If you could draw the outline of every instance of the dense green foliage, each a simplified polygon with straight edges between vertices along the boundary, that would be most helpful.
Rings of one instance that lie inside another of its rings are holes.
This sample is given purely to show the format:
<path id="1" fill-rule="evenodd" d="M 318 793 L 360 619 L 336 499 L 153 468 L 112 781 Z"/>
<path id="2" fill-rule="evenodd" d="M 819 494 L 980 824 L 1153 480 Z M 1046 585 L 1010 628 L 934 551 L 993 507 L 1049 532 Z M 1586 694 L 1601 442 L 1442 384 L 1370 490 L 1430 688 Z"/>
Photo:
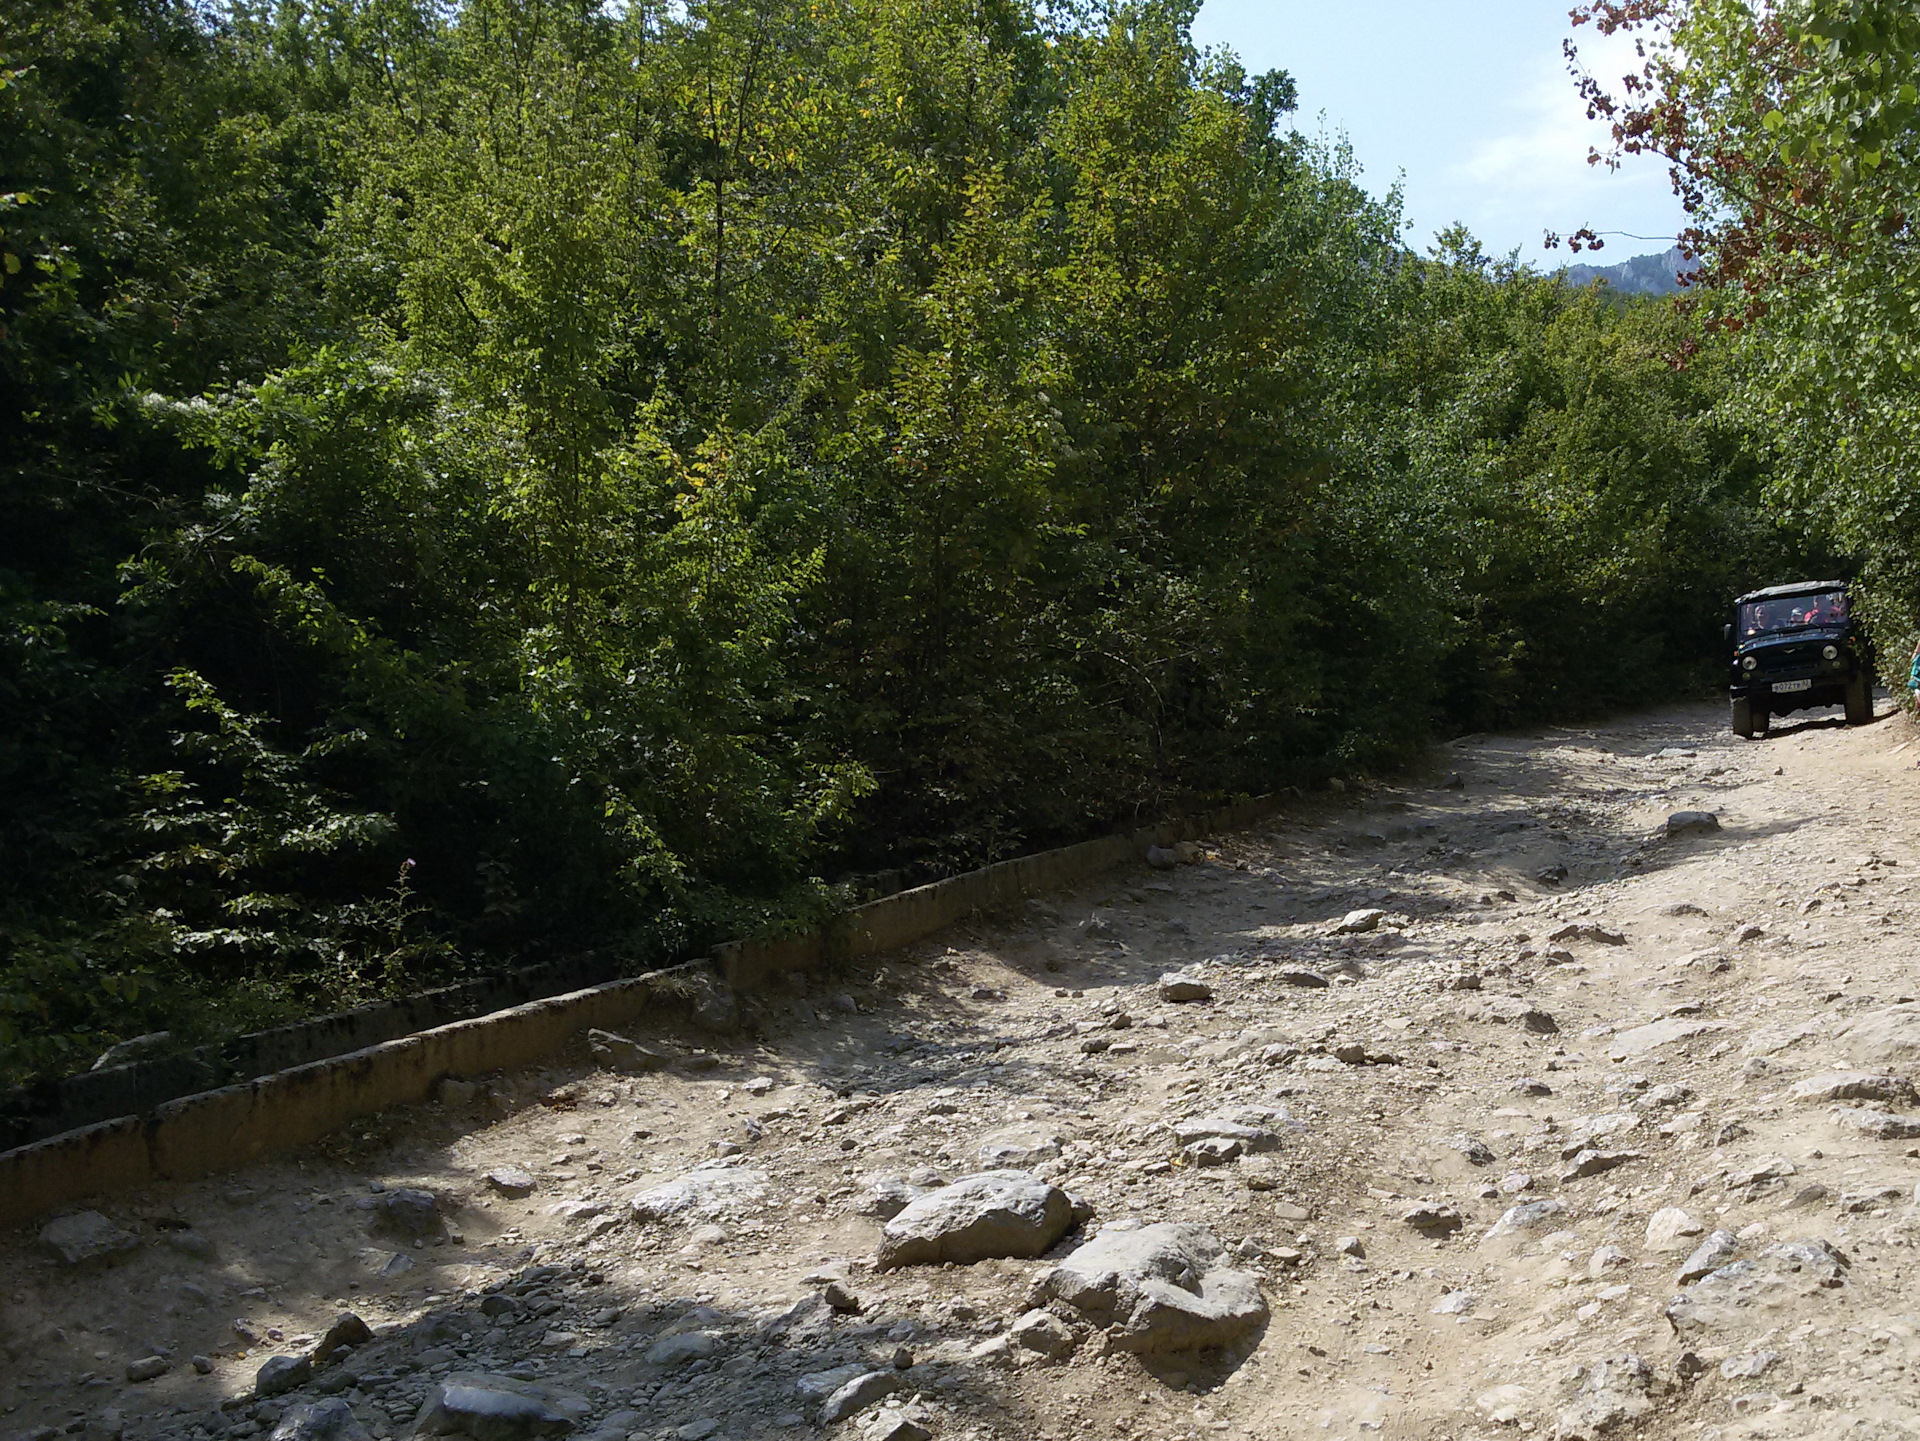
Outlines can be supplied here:
<path id="1" fill-rule="evenodd" d="M 937 873 L 1203 801 L 1406 760 L 1432 735 L 1651 700 L 1699 682 L 1730 593 L 1793 557 L 1755 506 L 1761 452 L 1728 411 L 1717 366 L 1667 363 L 1696 336 L 1665 304 L 1624 307 L 1484 256 L 1461 234 L 1424 259 L 1405 250 L 1395 200 L 1367 196 L 1347 155 L 1285 130 L 1293 86 L 1191 46 L 1180 0 L 1039 9 L 1017 0 L 749 0 L 596 10 L 561 0 L 334 0 L 209 11 L 172 0 L 18 0 L 0 22 L 0 425 L 5 429 L 0 576 L 0 1067 L 18 1074 L 82 1061 L 106 1039 L 167 1025 L 183 1036 L 364 997 L 468 968 L 598 950 L 633 964 L 818 914 L 864 872 Z"/>
<path id="2" fill-rule="evenodd" d="M 1770 501 L 1817 527 L 1857 561 L 1869 618 L 1888 679 L 1903 682 L 1920 615 L 1920 424 L 1920 77 L 1920 12 L 1904 0 L 1635 0 L 1582 6 L 1582 22 L 1639 36 L 1647 59 L 1631 90 L 1615 96 L 1595 82 L 1593 102 L 1613 120 L 1618 149 L 1666 156 L 1698 225 L 1690 239 L 1712 283 L 1696 308 L 1728 371 L 1727 408 L 1741 410 L 1776 451 Z"/>

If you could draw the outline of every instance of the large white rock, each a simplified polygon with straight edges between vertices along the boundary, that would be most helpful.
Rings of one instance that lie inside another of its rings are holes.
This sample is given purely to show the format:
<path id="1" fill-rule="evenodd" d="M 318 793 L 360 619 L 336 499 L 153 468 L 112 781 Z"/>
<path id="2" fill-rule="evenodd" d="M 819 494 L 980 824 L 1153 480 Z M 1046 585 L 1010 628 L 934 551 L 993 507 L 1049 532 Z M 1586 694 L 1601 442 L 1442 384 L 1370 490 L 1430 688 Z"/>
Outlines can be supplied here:
<path id="1" fill-rule="evenodd" d="M 885 1224 L 876 1261 L 881 1270 L 912 1264 L 971 1263 L 995 1257 L 1032 1258 L 1043 1253 L 1090 1212 L 1062 1190 L 1024 1171 L 1000 1170 L 971 1175 L 913 1201 Z"/>
<path id="2" fill-rule="evenodd" d="M 1840 1028 L 1836 1037 L 1841 1049 L 1857 1066 L 1905 1070 L 1920 1068 L 1920 1003 L 1906 1002 L 1866 1013 Z"/>
<path id="3" fill-rule="evenodd" d="M 639 1193 L 629 1203 L 634 1218 L 645 1221 L 708 1219 L 739 1214 L 765 1201 L 771 1195 L 771 1182 L 767 1172 L 722 1160 L 706 1162 L 674 1180 Z"/>
<path id="4" fill-rule="evenodd" d="M 1679 1207 L 1664 1207 L 1654 1212 L 1646 1226 L 1645 1243 L 1648 1249 L 1659 1252 L 1673 1252 L 1690 1249 L 1695 1243 L 1695 1238 L 1705 1234 L 1706 1226 Z"/>
<path id="5" fill-rule="evenodd" d="M 1192 1223 L 1159 1223 L 1134 1229 L 1110 1229 L 1078 1249 L 1046 1275 L 1042 1284 L 1049 1295 L 1073 1306 L 1096 1325 L 1109 1329 L 1109 1344 L 1118 1349 L 1143 1353 L 1171 1352 L 1233 1345 L 1265 1322 L 1269 1309 L 1252 1274 L 1218 1265 L 1224 1249 L 1208 1229 Z"/>

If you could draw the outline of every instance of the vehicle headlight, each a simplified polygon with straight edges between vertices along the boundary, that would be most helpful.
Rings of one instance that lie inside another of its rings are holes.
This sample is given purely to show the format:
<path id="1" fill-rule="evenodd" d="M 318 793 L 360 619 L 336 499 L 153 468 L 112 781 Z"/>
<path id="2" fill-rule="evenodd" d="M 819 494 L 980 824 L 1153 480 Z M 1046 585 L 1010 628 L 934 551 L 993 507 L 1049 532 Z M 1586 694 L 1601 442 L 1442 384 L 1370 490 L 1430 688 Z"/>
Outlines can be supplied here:
<path id="1" fill-rule="evenodd" d="M 1832 644 L 1828 644 L 1823 647 L 1822 654 L 1825 659 L 1830 662 L 1836 660 L 1839 654 L 1838 648 Z"/>
<path id="2" fill-rule="evenodd" d="M 1757 659 L 1750 655 L 1743 658 L 1741 664 L 1743 669 L 1747 671 L 1754 671 L 1757 667 Z"/>

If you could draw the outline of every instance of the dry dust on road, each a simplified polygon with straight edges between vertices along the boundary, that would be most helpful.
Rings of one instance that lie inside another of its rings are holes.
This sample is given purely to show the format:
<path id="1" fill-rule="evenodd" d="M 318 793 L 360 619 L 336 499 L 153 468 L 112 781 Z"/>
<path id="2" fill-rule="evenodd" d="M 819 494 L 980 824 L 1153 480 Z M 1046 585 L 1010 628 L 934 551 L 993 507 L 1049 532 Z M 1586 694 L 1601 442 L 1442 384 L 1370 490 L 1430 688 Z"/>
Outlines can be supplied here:
<path id="1" fill-rule="evenodd" d="M 794 1438 L 1371 1437 L 1908 1437 L 1920 1429 L 1920 1212 L 1920 985 L 1911 936 L 1920 872 L 1920 748 L 1883 701 L 1881 721 L 1855 730 L 1816 718 L 1740 743 L 1707 706 L 1451 745 L 1416 783 L 1351 786 L 1165 872 L 1141 867 L 862 968 L 747 1002 L 737 1034 L 662 1031 L 506 1076 L 247 1172 L 97 1202 L 97 1213 L 0 1237 L 0 1435 L 349 1441 L 447 1430 L 499 1441 L 567 1431 L 604 1441 Z M 964 1232 L 999 1254 L 969 1261 L 947 1184 L 981 1172 L 1020 1172 L 1023 1201 Z M 1088 1245 L 1133 1253 L 1172 1236 L 1153 1275 L 1086 1283 Z M 1667 837 L 1677 811 L 1712 812 L 1718 828 Z"/>

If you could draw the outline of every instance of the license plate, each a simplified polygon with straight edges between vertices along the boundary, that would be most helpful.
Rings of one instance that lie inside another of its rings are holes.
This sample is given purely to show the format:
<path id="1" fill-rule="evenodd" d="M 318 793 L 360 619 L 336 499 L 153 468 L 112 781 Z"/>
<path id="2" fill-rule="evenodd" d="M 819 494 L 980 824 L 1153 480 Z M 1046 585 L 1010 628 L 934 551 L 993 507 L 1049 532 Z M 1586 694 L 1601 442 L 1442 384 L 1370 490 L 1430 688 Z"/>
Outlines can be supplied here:
<path id="1" fill-rule="evenodd" d="M 1811 690 L 1811 679 L 1800 679 L 1773 683 L 1772 688 L 1773 692 L 1780 693 L 1801 692 Z"/>

